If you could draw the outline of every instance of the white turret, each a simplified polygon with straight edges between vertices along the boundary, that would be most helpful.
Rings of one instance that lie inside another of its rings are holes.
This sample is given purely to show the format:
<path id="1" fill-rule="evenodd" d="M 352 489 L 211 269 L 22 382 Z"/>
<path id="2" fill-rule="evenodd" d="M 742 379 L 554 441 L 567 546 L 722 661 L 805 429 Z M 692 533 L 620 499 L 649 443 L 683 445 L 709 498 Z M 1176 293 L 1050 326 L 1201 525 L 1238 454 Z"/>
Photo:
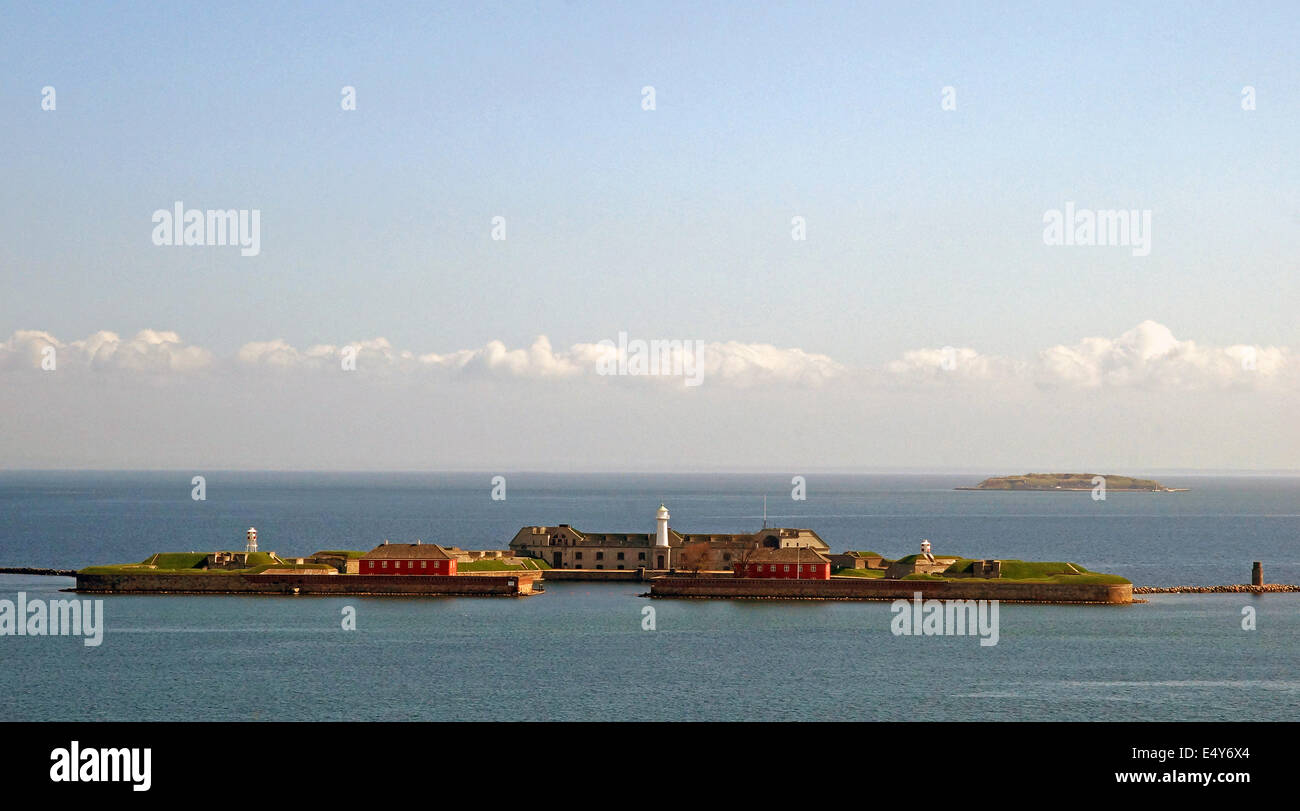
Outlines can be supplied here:
<path id="1" fill-rule="evenodd" d="M 257 534 L 257 529 L 250 527 L 246 533 L 246 553 L 254 553 L 258 551 Z"/>
<path id="2" fill-rule="evenodd" d="M 656 514 L 657 529 L 656 532 L 656 546 L 661 547 L 668 547 L 669 543 L 668 528 L 669 512 L 662 502 Z"/>

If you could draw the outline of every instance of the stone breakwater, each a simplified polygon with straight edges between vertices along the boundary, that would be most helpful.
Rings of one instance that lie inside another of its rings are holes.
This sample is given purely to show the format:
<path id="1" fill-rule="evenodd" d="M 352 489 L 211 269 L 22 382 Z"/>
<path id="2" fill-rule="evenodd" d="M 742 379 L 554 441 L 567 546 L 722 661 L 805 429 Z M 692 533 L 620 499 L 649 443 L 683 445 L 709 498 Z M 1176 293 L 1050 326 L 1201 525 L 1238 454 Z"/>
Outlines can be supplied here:
<path id="1" fill-rule="evenodd" d="M 1142 586 L 1133 588 L 1133 594 L 1188 593 L 1247 593 L 1254 594 L 1300 592 L 1300 585 L 1290 584 L 1267 584 L 1260 586 L 1244 584 L 1232 584 L 1228 585 L 1204 586 L 1182 586 L 1162 587 Z"/>
<path id="2" fill-rule="evenodd" d="M 39 576 L 63 576 L 72 577 L 76 574 L 75 570 L 60 569 L 33 567 L 0 567 L 0 574 L 32 575 Z"/>

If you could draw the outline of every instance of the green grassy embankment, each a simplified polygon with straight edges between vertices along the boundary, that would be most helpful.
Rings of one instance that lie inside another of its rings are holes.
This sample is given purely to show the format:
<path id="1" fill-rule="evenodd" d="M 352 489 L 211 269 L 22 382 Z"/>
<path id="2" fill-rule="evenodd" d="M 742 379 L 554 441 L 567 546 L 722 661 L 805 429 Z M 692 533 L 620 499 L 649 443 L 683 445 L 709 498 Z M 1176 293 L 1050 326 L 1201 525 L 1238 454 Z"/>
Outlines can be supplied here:
<path id="1" fill-rule="evenodd" d="M 541 570 L 550 568 L 544 561 L 528 558 L 515 558 L 513 559 L 486 559 L 469 562 L 462 562 L 457 564 L 457 572 L 494 571 Z"/>
<path id="2" fill-rule="evenodd" d="M 332 566 L 318 563 L 296 564 L 288 563 L 270 553 L 258 552 L 249 554 L 249 567 L 239 569 L 210 569 L 198 567 L 206 561 L 207 555 L 203 553 L 156 553 L 140 563 L 92 566 L 81 569 L 79 573 L 92 574 L 186 574 L 205 575 L 260 574 L 271 568 L 308 572 L 334 570 Z"/>
<path id="3" fill-rule="evenodd" d="M 1092 584 L 1123 584 L 1131 582 L 1120 576 L 1090 571 L 1080 565 L 1068 562 L 1047 562 L 1004 559 L 1001 563 L 1001 577 L 996 579 L 1005 581 Z M 945 579 L 949 576 L 969 575 L 976 561 L 968 559 L 960 559 L 947 568 L 942 575 L 910 575 L 903 579 L 926 577 L 932 579 Z"/>
<path id="4" fill-rule="evenodd" d="M 499 560 L 490 558 L 485 560 L 474 560 L 469 563 L 456 563 L 456 572 L 519 572 L 521 568 L 530 571 L 536 571 L 538 565 L 528 565 L 537 562 L 526 558 L 516 558 L 512 560 Z"/>

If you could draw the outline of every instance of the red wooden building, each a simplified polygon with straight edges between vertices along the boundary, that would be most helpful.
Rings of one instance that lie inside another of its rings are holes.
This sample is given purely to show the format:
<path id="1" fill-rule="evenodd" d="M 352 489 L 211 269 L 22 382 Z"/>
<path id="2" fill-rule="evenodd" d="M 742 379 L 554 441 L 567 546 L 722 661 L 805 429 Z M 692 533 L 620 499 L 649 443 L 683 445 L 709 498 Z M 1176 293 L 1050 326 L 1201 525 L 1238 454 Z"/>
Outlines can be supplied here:
<path id="1" fill-rule="evenodd" d="M 385 542 L 359 558 L 359 574 L 416 575 L 455 575 L 457 571 L 457 558 L 447 549 L 437 544 L 393 544 Z"/>
<path id="2" fill-rule="evenodd" d="M 802 579 L 830 580 L 831 562 L 829 558 L 815 549 L 786 547 L 779 549 L 760 548 L 751 553 L 745 561 L 736 563 L 733 568 L 735 576 L 755 578 Z"/>

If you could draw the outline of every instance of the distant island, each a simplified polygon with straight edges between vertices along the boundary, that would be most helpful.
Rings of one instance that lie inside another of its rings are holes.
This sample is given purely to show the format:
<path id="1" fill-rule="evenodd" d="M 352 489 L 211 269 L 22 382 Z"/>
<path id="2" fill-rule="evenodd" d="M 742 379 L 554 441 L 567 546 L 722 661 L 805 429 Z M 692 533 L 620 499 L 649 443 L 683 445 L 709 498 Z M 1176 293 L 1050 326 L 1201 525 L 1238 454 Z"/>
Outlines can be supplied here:
<path id="1" fill-rule="evenodd" d="M 1185 492 L 1187 488 L 1170 488 L 1154 480 L 1107 474 L 1081 473 L 1030 473 L 1028 474 L 987 478 L 974 487 L 957 487 L 956 490 L 1031 491 L 1090 491 L 1094 489 L 1096 479 L 1103 479 L 1107 492 Z"/>

